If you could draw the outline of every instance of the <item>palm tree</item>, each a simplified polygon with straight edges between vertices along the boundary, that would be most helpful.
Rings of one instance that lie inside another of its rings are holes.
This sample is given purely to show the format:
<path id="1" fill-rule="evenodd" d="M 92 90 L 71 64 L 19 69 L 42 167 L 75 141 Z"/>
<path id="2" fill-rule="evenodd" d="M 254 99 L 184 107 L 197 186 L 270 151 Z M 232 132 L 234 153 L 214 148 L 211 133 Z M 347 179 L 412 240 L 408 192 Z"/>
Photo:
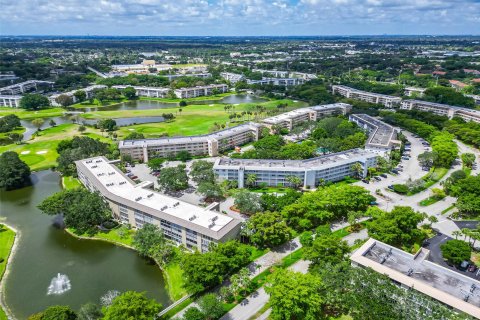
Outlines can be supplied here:
<path id="1" fill-rule="evenodd" d="M 285 177 L 285 180 L 289 183 L 295 188 L 297 188 L 302 184 L 302 180 L 297 176 L 291 175 Z"/>
<path id="2" fill-rule="evenodd" d="M 452 235 L 456 238 L 454 239 L 458 240 L 458 236 L 461 236 L 462 234 L 463 233 L 459 230 L 456 230 L 452 232 Z"/>
<path id="3" fill-rule="evenodd" d="M 430 223 L 430 229 L 432 226 L 432 224 L 438 222 L 438 219 L 434 216 L 429 216 L 428 219 Z"/>
<path id="4" fill-rule="evenodd" d="M 253 174 L 247 174 L 246 181 L 246 185 L 251 187 L 254 186 L 257 180 L 257 175 Z"/>
<path id="5" fill-rule="evenodd" d="M 463 228 L 462 230 L 461 228 L 461 231 L 464 236 L 464 241 L 466 241 L 466 237 L 469 236 L 470 236 L 471 232 L 471 229 L 467 228 Z"/>
<path id="6" fill-rule="evenodd" d="M 354 173 L 355 177 L 360 178 L 363 176 L 363 170 L 364 170 L 362 165 L 358 162 L 357 162 L 353 164 L 352 165 L 350 168 Z"/>

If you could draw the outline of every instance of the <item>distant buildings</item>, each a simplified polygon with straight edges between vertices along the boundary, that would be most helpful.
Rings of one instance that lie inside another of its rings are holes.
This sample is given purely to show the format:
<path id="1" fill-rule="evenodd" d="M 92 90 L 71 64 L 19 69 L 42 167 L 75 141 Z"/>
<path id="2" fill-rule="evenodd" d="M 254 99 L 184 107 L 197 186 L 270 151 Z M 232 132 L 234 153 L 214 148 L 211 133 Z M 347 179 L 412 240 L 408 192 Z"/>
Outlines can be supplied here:
<path id="1" fill-rule="evenodd" d="M 0 88 L 0 94 L 3 95 L 17 95 L 26 93 L 30 91 L 32 91 L 32 89 L 36 90 L 38 89 L 38 85 L 45 85 L 50 87 L 53 86 L 54 82 L 47 81 L 33 80 L 29 80 L 27 81 L 15 84 Z"/>
<path id="2" fill-rule="evenodd" d="M 224 79 L 231 82 L 233 84 L 234 84 L 245 79 L 245 77 L 241 74 L 232 73 L 228 72 L 223 72 L 219 75 Z"/>
<path id="3" fill-rule="evenodd" d="M 247 80 L 247 84 L 252 85 L 258 84 L 259 85 L 266 85 L 285 86 L 293 86 L 300 85 L 305 83 L 305 80 L 302 78 L 267 78 L 265 77 L 261 79 L 263 80 Z"/>
<path id="4" fill-rule="evenodd" d="M 217 160 L 214 165 L 214 171 L 220 180 L 224 180 L 237 181 L 239 189 L 245 187 L 246 180 L 248 175 L 252 174 L 256 176 L 256 185 L 264 183 L 270 186 L 290 186 L 289 177 L 294 176 L 299 178 L 304 188 L 314 188 L 323 182 L 330 181 L 334 182 L 339 181 L 348 176 L 354 176 L 356 171 L 352 168 L 353 164 L 358 163 L 362 165 L 362 177 L 366 176 L 368 168 L 376 166 L 376 154 L 371 152 L 360 149 L 354 149 L 346 151 L 327 155 L 305 160 L 276 160 L 254 159 L 229 159 L 222 158 Z"/>
<path id="5" fill-rule="evenodd" d="M 218 208 L 217 202 L 205 208 L 197 206 L 191 204 L 154 191 L 150 188 L 154 183 L 146 181 L 136 185 L 105 157 L 92 158 L 76 161 L 78 177 L 84 186 L 92 192 L 98 192 L 107 202 L 116 218 L 123 223 L 128 224 L 136 228 L 140 228 L 146 223 L 157 225 L 162 230 L 165 237 L 178 245 L 182 244 L 190 249 L 197 249 L 201 252 L 208 251 L 210 243 L 224 242 L 237 237 L 240 231 L 241 222 L 226 215 L 213 211 L 214 206 Z"/>
<path id="6" fill-rule="evenodd" d="M 403 100 L 401 104 L 400 109 L 407 110 L 418 110 L 427 112 L 431 112 L 435 114 L 448 117 L 450 119 L 456 116 L 460 117 L 466 121 L 472 121 L 480 123 L 480 111 L 472 109 L 465 108 L 430 102 L 418 100 Z"/>
<path id="7" fill-rule="evenodd" d="M 430 252 L 428 249 L 422 248 L 414 255 L 401 250 L 379 241 L 371 238 L 351 255 L 352 265 L 365 268 L 370 268 L 375 271 L 390 278 L 395 283 L 403 288 L 415 290 L 424 294 L 454 309 L 467 314 L 476 318 L 480 318 L 480 282 L 475 279 L 466 276 L 460 273 L 443 267 L 428 260 Z"/>
<path id="8" fill-rule="evenodd" d="M 19 108 L 20 106 L 20 101 L 22 97 L 23 96 L 17 95 L 0 95 L 0 106 L 3 107 Z"/>
<path id="9" fill-rule="evenodd" d="M 406 87 L 404 90 L 405 95 L 407 96 L 411 96 L 415 95 L 419 97 L 423 97 L 424 93 L 427 89 L 425 88 L 410 87 Z"/>
<path id="10" fill-rule="evenodd" d="M 215 132 L 211 134 L 185 137 L 173 137 L 153 139 L 129 140 L 120 141 L 119 145 L 119 149 L 122 155 L 130 155 L 133 159 L 146 162 L 153 157 L 166 157 L 177 154 L 181 151 L 186 151 L 193 155 L 202 155 L 217 156 L 219 152 L 233 148 L 258 139 L 260 132 L 260 125 L 253 123 L 249 123 Z"/>
<path id="11" fill-rule="evenodd" d="M 150 74 L 150 69 L 154 69 L 157 71 L 168 70 L 172 68 L 172 65 L 168 64 L 158 64 L 153 60 L 143 60 L 143 62 L 139 64 L 114 65 L 112 65 L 112 71 L 117 73 L 134 74 Z"/>
<path id="12" fill-rule="evenodd" d="M 397 131 L 391 126 L 366 114 L 352 114 L 349 116 L 349 120 L 355 123 L 364 129 L 368 131 L 369 137 L 367 141 L 365 146 L 365 150 L 383 155 L 385 155 L 392 150 L 395 146 L 400 146 L 401 142 L 397 140 Z"/>
<path id="13" fill-rule="evenodd" d="M 177 98 L 184 99 L 197 97 L 202 96 L 208 96 L 214 94 L 215 90 L 219 93 L 224 93 L 228 91 L 228 86 L 225 84 L 212 84 L 210 85 L 193 87 L 176 89 L 173 91 Z"/>
<path id="14" fill-rule="evenodd" d="M 392 96 L 363 91 L 359 90 L 349 87 L 341 85 L 332 85 L 332 94 L 338 94 L 347 98 L 365 101 L 370 103 L 379 104 L 383 105 L 388 108 L 392 108 L 395 106 L 399 105 L 402 99 L 399 97 Z"/>
<path id="15" fill-rule="evenodd" d="M 259 72 L 263 74 L 261 75 L 267 75 L 271 77 L 278 78 L 300 78 L 306 80 L 310 80 L 318 78 L 315 74 L 305 73 L 293 71 L 285 71 L 271 70 L 257 69 L 253 69 L 252 72 Z"/>
<path id="16" fill-rule="evenodd" d="M 456 80 L 449 80 L 450 85 L 457 90 L 460 90 L 467 86 L 468 85 L 460 81 Z"/>
<path id="17" fill-rule="evenodd" d="M 68 96 L 72 98 L 73 103 L 78 103 L 77 99 L 74 94 L 78 91 L 84 91 L 86 95 L 86 99 L 89 99 L 93 97 L 94 93 L 95 90 L 99 89 L 103 89 L 107 87 L 108 86 L 102 85 L 93 85 L 88 87 L 76 90 L 74 90 L 67 92 L 55 94 L 48 97 L 49 101 L 52 106 L 62 106 L 57 102 L 57 98 L 62 95 L 64 95 Z"/>

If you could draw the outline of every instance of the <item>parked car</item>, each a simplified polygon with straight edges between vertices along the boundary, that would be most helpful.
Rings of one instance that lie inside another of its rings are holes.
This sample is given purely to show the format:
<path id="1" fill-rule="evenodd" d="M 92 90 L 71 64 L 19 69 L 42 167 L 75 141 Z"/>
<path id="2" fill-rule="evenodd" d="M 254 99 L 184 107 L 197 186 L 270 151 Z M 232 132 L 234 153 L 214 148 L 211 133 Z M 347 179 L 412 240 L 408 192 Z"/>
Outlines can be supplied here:
<path id="1" fill-rule="evenodd" d="M 362 179 L 362 183 L 363 182 L 367 184 L 369 184 L 369 181 L 366 179 Z"/>
<path id="2" fill-rule="evenodd" d="M 394 190 L 394 189 L 393 185 L 390 185 L 389 184 L 388 189 L 393 190 Z"/>
<path id="3" fill-rule="evenodd" d="M 381 178 L 377 176 L 373 177 L 376 181 L 381 181 Z"/>
<path id="4" fill-rule="evenodd" d="M 460 264 L 458 269 L 462 271 L 466 271 L 469 267 L 470 265 L 469 261 L 464 260 L 461 264 Z"/>
<path id="5" fill-rule="evenodd" d="M 399 173 L 398 170 L 394 169 L 392 169 L 391 172 L 395 174 L 398 174 Z"/>
<path id="6" fill-rule="evenodd" d="M 386 175 L 388 174 L 383 173 L 379 175 L 382 177 L 385 178 L 389 177 Z"/>
<path id="7" fill-rule="evenodd" d="M 477 267 L 473 264 L 471 264 L 468 269 L 469 272 L 475 272 L 477 269 Z"/>
<path id="8" fill-rule="evenodd" d="M 138 179 L 138 177 L 134 175 L 129 177 L 133 180 L 134 180 Z"/>
<path id="9" fill-rule="evenodd" d="M 369 203 L 371 204 L 369 205 L 377 205 L 379 204 L 375 201 L 373 201 Z"/>

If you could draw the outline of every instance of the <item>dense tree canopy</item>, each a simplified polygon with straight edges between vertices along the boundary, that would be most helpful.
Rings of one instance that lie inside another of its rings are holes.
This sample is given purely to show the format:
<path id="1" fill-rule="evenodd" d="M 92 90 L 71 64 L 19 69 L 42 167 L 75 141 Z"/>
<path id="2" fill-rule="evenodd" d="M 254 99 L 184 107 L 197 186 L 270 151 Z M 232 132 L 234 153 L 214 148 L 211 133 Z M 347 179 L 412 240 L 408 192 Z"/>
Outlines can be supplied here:
<path id="1" fill-rule="evenodd" d="M 40 94 L 34 94 L 28 93 L 23 96 L 20 101 L 20 107 L 29 110 L 37 110 L 43 107 L 48 107 L 50 104 L 48 98 Z"/>
<path id="2" fill-rule="evenodd" d="M 471 255 L 471 248 L 468 243 L 461 240 L 452 239 L 448 241 L 441 245 L 441 250 L 443 258 L 448 261 L 456 265 L 458 265 L 465 260 L 469 262 Z"/>
<path id="3" fill-rule="evenodd" d="M 194 162 L 191 166 L 190 175 L 193 181 L 197 183 L 198 184 L 202 182 L 214 182 L 215 180 L 215 175 L 213 171 L 213 163 L 208 161 L 203 160 L 199 160 Z"/>
<path id="4" fill-rule="evenodd" d="M 21 126 L 20 120 L 18 116 L 14 114 L 9 114 L 0 118 L 0 133 L 7 132 L 14 130 L 16 128 Z"/>
<path id="5" fill-rule="evenodd" d="M 152 299 L 148 299 L 145 295 L 145 293 L 140 293 L 132 291 L 128 291 L 116 297 L 113 301 L 111 305 L 106 308 L 103 320 L 116 320 L 120 319 L 129 320 L 148 320 L 155 319 L 162 307 L 159 303 Z"/>
<path id="6" fill-rule="evenodd" d="M 346 241 L 337 238 L 333 236 L 317 236 L 313 241 L 310 246 L 306 247 L 304 257 L 307 260 L 311 261 L 310 269 L 322 267 L 326 264 L 337 264 L 342 262 L 350 251 L 350 249 Z"/>
<path id="7" fill-rule="evenodd" d="M 185 165 L 181 164 L 176 167 L 170 167 L 162 169 L 158 177 L 158 182 L 160 189 L 169 192 L 174 191 L 185 190 L 188 186 L 188 177 L 185 169 Z"/>
<path id="8" fill-rule="evenodd" d="M 438 103 L 464 107 L 471 108 L 475 108 L 475 101 L 471 98 L 465 96 L 461 93 L 452 88 L 439 86 L 427 89 L 424 94 L 423 99 L 429 101 Z"/>
<path id="9" fill-rule="evenodd" d="M 30 169 L 26 163 L 21 160 L 16 152 L 10 151 L 6 151 L 0 155 L 0 188 L 5 188 L 8 190 L 19 188 L 30 184 Z"/>
<path id="10" fill-rule="evenodd" d="M 282 244 L 291 239 L 293 235 L 293 230 L 287 226 L 283 216 L 277 212 L 270 212 L 268 211 L 255 214 L 247 221 L 245 233 L 249 238 L 252 243 L 259 247 L 267 247 L 271 248 Z"/>

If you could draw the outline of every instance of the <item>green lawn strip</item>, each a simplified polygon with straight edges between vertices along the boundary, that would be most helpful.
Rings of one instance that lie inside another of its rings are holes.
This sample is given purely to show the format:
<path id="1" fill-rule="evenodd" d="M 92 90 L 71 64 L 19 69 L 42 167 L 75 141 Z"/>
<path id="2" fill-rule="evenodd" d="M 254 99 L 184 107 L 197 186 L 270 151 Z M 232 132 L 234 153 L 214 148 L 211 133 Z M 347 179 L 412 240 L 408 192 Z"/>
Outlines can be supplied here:
<path id="1" fill-rule="evenodd" d="M 23 134 L 26 130 L 26 128 L 24 127 L 18 127 L 13 130 L 6 132 L 1 132 L 0 135 L 0 139 L 10 138 L 9 137 L 10 135 L 14 133 Z"/>
<path id="2" fill-rule="evenodd" d="M 449 211 L 450 211 L 455 208 L 455 205 L 452 205 L 443 210 L 441 212 L 442 215 L 448 212 Z"/>
<path id="3" fill-rule="evenodd" d="M 3 309 L 1 307 L 0 309 L 0 320 L 8 320 L 6 315 Z"/>
<path id="4" fill-rule="evenodd" d="M 123 246 L 128 247 L 133 249 L 132 245 L 133 239 L 134 230 L 129 229 L 123 237 L 119 236 L 118 230 L 120 228 L 115 228 L 111 230 L 107 231 L 101 231 L 93 235 L 84 234 L 78 235 L 73 228 L 69 228 L 65 230 L 75 237 L 83 239 L 95 240 L 99 240 L 113 243 L 114 244 Z"/>
<path id="5" fill-rule="evenodd" d="M 29 120 L 37 118 L 52 117 L 62 116 L 66 110 L 62 108 L 58 108 L 49 108 L 38 110 L 28 110 L 16 108 L 0 108 L 0 117 L 10 114 L 15 114 L 21 119 L 25 120 Z"/>
<path id="6" fill-rule="evenodd" d="M 65 190 L 66 188 L 67 190 L 77 188 L 82 186 L 82 185 L 78 179 L 74 177 L 70 176 L 63 176 L 62 179 L 62 184 Z"/>
<path id="7" fill-rule="evenodd" d="M 175 301 L 186 295 L 187 291 L 183 287 L 184 282 L 183 277 L 183 271 L 179 263 L 175 261 L 173 261 L 168 264 L 162 268 L 167 278 L 168 291 L 171 298 Z"/>
<path id="8" fill-rule="evenodd" d="M 95 98 L 92 104 L 89 100 L 70 105 L 69 107 L 78 109 L 96 107 L 105 107 L 114 105 L 119 104 L 123 102 L 130 101 L 126 98 L 122 98 L 118 100 L 109 100 L 101 102 Z"/>
<path id="9" fill-rule="evenodd" d="M 15 232 L 7 227 L 5 225 L 0 232 L 0 260 L 3 259 L 0 263 L 0 280 L 1 280 L 5 272 L 8 260 L 14 243 L 15 237 Z M 7 320 L 7 316 L 2 308 L 0 308 L 0 320 Z"/>
<path id="10" fill-rule="evenodd" d="M 284 193 L 291 188 L 281 187 L 267 187 L 265 188 L 257 187 L 255 188 L 249 188 L 249 191 L 259 193 Z"/>
<path id="11" fill-rule="evenodd" d="M 440 199 L 436 197 L 429 197 L 425 199 L 424 199 L 421 201 L 419 203 L 420 206 L 428 206 L 433 204 L 439 201 Z"/>
<path id="12" fill-rule="evenodd" d="M 414 191 L 410 191 L 405 195 L 410 196 L 416 194 L 425 190 L 432 186 L 438 182 L 448 173 L 449 169 L 441 167 L 436 167 L 430 169 L 429 173 L 428 173 L 419 179 L 421 179 L 425 181 L 425 183 L 422 188 L 418 188 Z"/>
<path id="13" fill-rule="evenodd" d="M 253 250 L 251 254 L 251 258 L 250 258 L 252 262 L 254 261 L 265 254 L 271 250 L 267 249 L 259 249 L 255 247 L 253 247 Z"/>

